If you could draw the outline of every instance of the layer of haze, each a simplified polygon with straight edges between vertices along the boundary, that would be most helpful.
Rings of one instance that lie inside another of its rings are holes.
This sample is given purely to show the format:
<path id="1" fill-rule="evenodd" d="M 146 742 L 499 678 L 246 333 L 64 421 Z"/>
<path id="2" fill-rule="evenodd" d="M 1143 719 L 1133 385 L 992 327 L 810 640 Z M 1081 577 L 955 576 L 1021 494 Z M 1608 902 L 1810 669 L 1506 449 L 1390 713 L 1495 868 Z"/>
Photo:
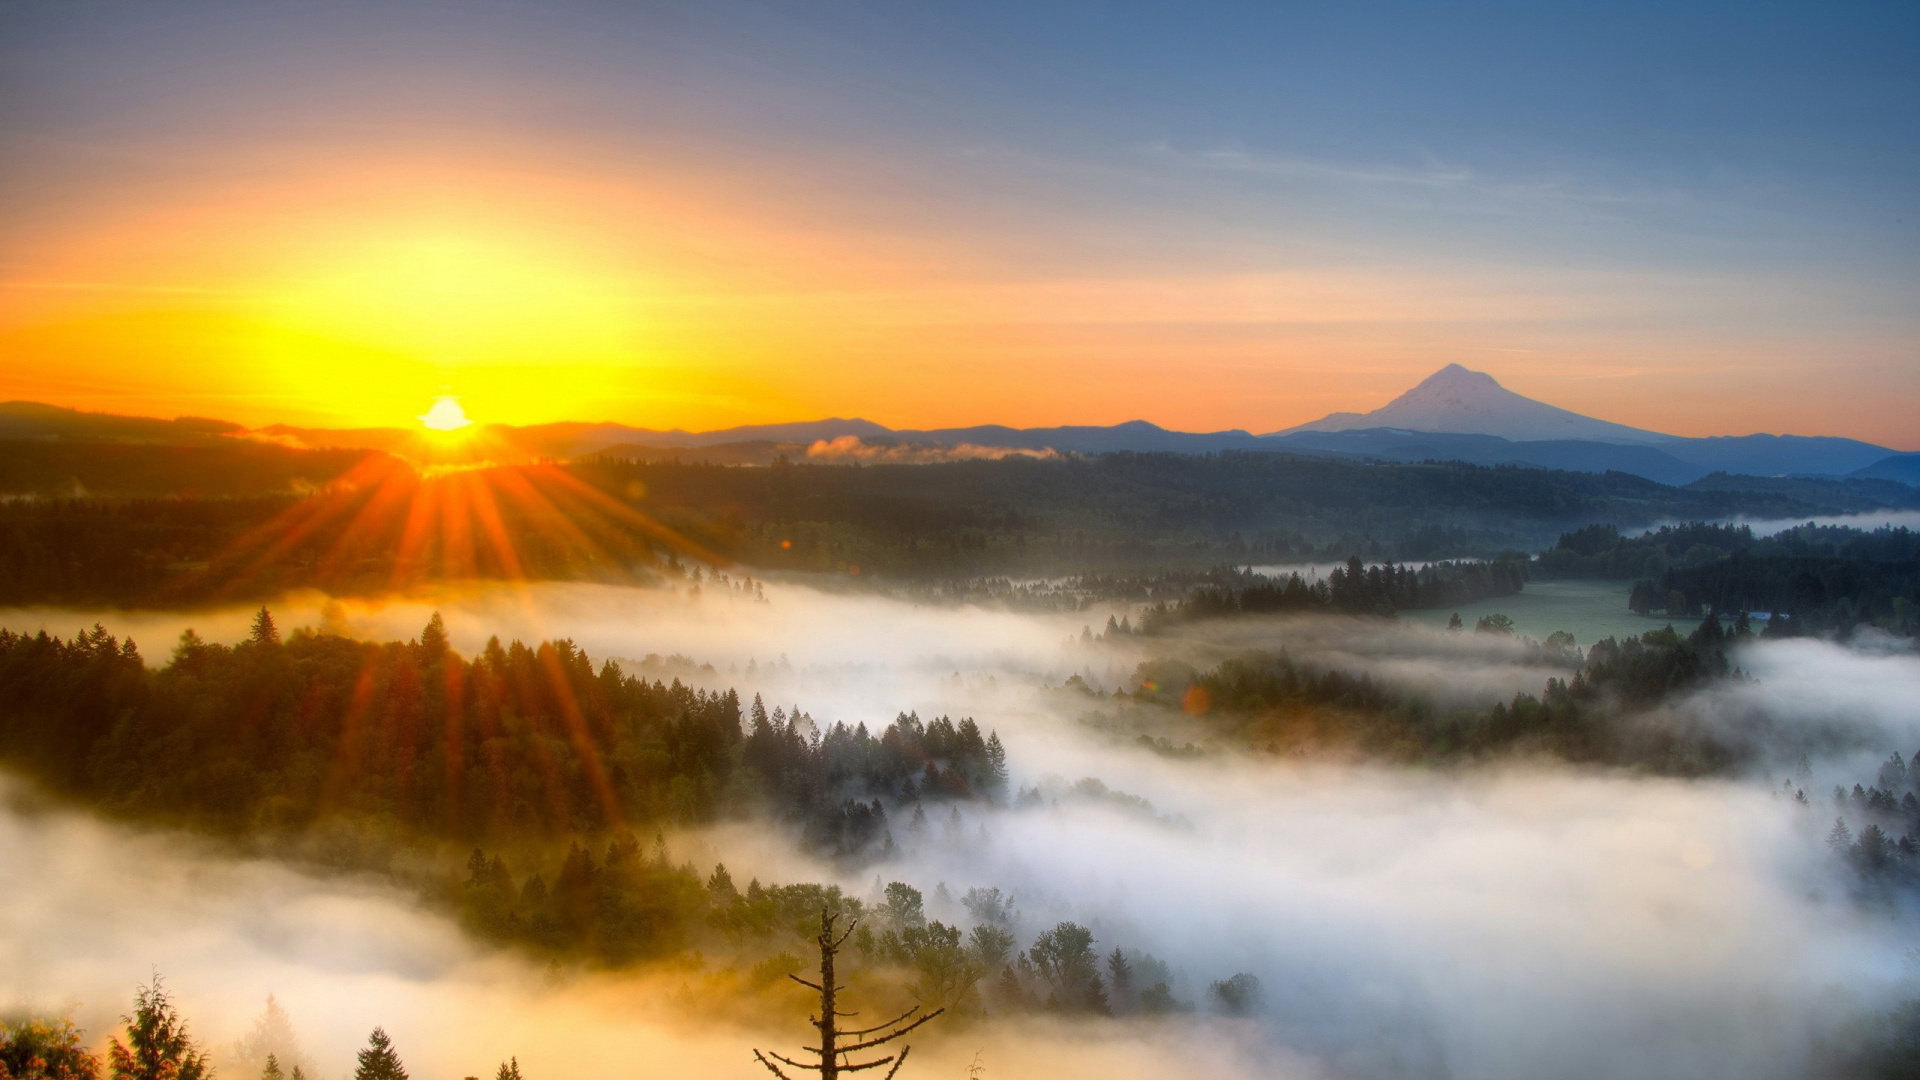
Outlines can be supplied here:
<path id="1" fill-rule="evenodd" d="M 102 409 L 221 416 L 249 423 L 407 424 L 439 393 L 459 394 L 478 421 L 603 419 L 688 428 L 854 414 L 902 427 L 1151 420 L 1179 428 L 1273 430 L 1340 409 L 1370 409 L 1450 360 L 1492 373 L 1515 390 L 1607 419 L 1687 435 L 1780 431 L 1851 435 L 1909 448 L 1920 399 L 1915 308 L 1920 20 L 1910 6 L 1450 5 L 905 5 L 860 3 L 275 5 L 31 1 L 0 10 L 0 394 Z"/>
<path id="2" fill-rule="evenodd" d="M 852 871 L 812 862 L 780 830 L 727 826 L 669 838 L 678 856 L 726 860 L 739 880 L 836 880 L 865 897 L 884 879 L 920 886 L 935 918 L 966 919 L 940 892 L 992 884 L 1016 894 L 1020 941 L 1067 917 L 1093 927 L 1103 951 L 1119 944 L 1166 960 L 1182 998 L 1204 1004 L 1207 983 L 1244 970 L 1260 977 L 1268 996 L 1251 1022 L 1206 1017 L 1124 1029 L 1035 1027 L 1004 1021 L 927 1042 L 916 1075 L 959 1075 L 978 1049 L 990 1076 L 1779 1077 L 1802 1075 L 1807 1047 L 1855 1007 L 1882 1008 L 1912 989 L 1901 923 L 1854 909 L 1818 841 L 1831 819 L 1770 793 L 1779 773 L 1807 751 L 1816 772 L 1808 794 L 1862 777 L 1889 749 L 1920 746 L 1920 658 L 1908 651 L 1798 641 L 1752 647 L 1739 660 L 1757 679 L 1679 702 L 1644 723 L 1713 725 L 1763 744 L 1753 777 L 1691 782 L 1533 764 L 1435 772 L 1262 760 L 1227 751 L 1169 760 L 1083 721 L 1109 704 L 1059 686 L 1070 673 L 1110 687 L 1155 647 L 1079 642 L 1078 629 L 1105 611 L 1044 615 L 924 606 L 770 581 L 763 604 L 708 583 L 702 594 L 573 585 L 504 588 L 355 602 L 316 597 L 275 605 L 283 628 L 307 623 L 375 637 L 408 636 L 437 608 L 465 652 L 488 635 L 569 635 L 599 657 L 681 653 L 718 670 L 690 676 L 803 707 L 816 722 L 883 723 L 899 710 L 974 716 L 1007 741 L 1015 782 L 1051 793 L 1048 806 L 968 814 L 951 833 L 939 812 L 921 833 L 896 820 L 897 860 Z M 659 1005 L 675 976 L 589 979 L 551 990 L 518 965 L 475 953 L 440 920 L 375 885 L 318 879 L 66 815 L 7 811 L 0 832 L 0 996 L 78 1003 L 96 1029 L 154 963 L 163 966 L 209 1037 L 236 1038 L 272 991 L 287 1005 L 329 1079 L 374 1022 L 388 1025 L 420 1075 L 474 1075 L 516 1052 L 532 1076 L 564 1080 L 643 1060 L 666 1072 L 751 1075 L 743 1048 L 768 1033 L 688 1024 Z M 1199 662 L 1256 644 L 1471 701 L 1493 700 L 1561 671 L 1510 642 L 1339 619 L 1277 619 L 1198 629 L 1175 647 Z M 185 624 L 218 641 L 244 635 L 247 611 L 190 613 L 2 612 L 0 626 L 70 631 L 96 617 L 139 638 L 151 660 Z M 1068 790 L 1082 775 L 1151 801 L 1152 811 Z M 1205 734 L 1173 714 L 1165 722 L 1176 741 Z"/>

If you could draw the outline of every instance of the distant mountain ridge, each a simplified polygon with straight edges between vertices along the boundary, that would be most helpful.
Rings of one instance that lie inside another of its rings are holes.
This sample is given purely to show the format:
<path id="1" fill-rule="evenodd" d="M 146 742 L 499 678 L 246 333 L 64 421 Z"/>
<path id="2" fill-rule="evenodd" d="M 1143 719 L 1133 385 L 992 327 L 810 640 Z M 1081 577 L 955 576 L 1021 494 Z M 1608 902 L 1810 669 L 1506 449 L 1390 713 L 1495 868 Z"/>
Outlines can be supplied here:
<path id="1" fill-rule="evenodd" d="M 1872 479 L 1920 487 L 1920 456 L 1846 438 L 1762 434 L 1700 438 L 1677 437 L 1589 417 L 1513 393 L 1488 375 L 1451 363 L 1378 410 L 1338 414 L 1262 436 L 1238 429 L 1200 433 L 1173 431 L 1139 419 L 1118 424 L 1023 428 L 993 425 L 935 429 L 893 429 L 863 418 L 845 418 L 742 426 L 705 432 L 643 429 L 614 423 L 562 422 L 523 426 L 485 425 L 476 430 L 514 456 L 567 459 L 601 452 L 655 458 L 680 450 L 722 449 L 698 455 L 702 460 L 756 462 L 849 437 L 871 444 L 985 448 L 1062 453 L 1273 451 L 1380 461 L 1448 460 L 1484 465 L 1627 473 L 1670 485 L 1685 485 L 1712 475 Z M 203 442 L 241 436 L 320 448 L 368 449 L 404 454 L 422 438 L 418 430 L 301 428 L 280 424 L 252 431 L 220 421 L 185 418 L 170 420 L 87 413 L 29 402 L 0 403 L 0 438 L 85 438 L 135 442 Z"/>
<path id="2" fill-rule="evenodd" d="M 1907 453 L 1890 456 L 1849 474 L 1852 478 L 1889 480 L 1920 488 L 1920 453 Z"/>

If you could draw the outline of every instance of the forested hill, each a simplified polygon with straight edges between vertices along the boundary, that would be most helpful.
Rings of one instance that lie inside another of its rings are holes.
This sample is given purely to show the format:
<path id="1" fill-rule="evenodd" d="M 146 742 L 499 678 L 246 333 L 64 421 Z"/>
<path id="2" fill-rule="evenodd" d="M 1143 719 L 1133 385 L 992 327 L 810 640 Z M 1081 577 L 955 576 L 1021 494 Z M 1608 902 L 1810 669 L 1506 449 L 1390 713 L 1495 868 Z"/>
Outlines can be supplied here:
<path id="1" fill-rule="evenodd" d="M 1823 509 L 1788 495 L 1675 489 L 1635 477 L 1444 464 L 1372 464 L 1264 453 L 1143 454 L 859 467 L 779 463 L 767 468 L 614 460 L 418 473 L 397 459 L 371 455 L 317 493 L 303 497 L 13 500 L 0 505 L 0 603 L 75 602 L 154 604 L 265 596 L 293 586 L 364 592 L 424 580 L 467 578 L 630 580 L 661 561 L 682 557 L 763 568 L 932 579 L 981 574 L 1042 575 L 1326 558 L 1425 560 L 1544 546 L 1563 530 L 1598 520 L 1632 525 L 1668 518 L 1804 514 Z"/>
<path id="2" fill-rule="evenodd" d="M 203 643 L 187 631 L 162 670 L 148 669 L 135 646 L 98 628 L 70 640 L 0 630 L 0 760 L 122 814 L 233 834 L 305 833 L 337 819 L 389 821 L 407 834 L 466 842 L 547 839 L 621 831 L 643 825 L 696 824 L 766 809 L 803 827 L 815 851 L 850 856 L 889 842 L 883 806 L 1001 795 L 1007 762 L 998 737 L 967 719 L 900 717 L 880 733 L 836 723 L 817 728 L 798 706 L 768 711 L 761 701 L 634 677 L 610 662 L 597 666 L 569 641 L 492 643 L 470 661 L 449 650 L 438 614 L 415 642 L 374 643 L 299 631 L 283 640 L 263 608 L 251 639 L 234 647 Z"/>

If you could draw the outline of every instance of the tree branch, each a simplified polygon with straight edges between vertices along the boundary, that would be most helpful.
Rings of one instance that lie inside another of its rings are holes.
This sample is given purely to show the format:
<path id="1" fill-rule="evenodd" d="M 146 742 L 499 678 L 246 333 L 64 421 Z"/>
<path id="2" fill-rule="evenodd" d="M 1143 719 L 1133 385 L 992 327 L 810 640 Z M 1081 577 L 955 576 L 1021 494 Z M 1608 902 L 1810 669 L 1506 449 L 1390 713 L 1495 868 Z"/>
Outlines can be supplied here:
<path id="1" fill-rule="evenodd" d="M 837 951 L 842 944 L 852 935 L 859 925 L 859 917 L 857 916 L 850 921 L 846 930 L 838 939 L 833 942 L 832 948 Z M 829 934 L 832 932 L 829 927 Z"/>
<path id="2" fill-rule="evenodd" d="M 753 1051 L 754 1057 L 777 1077 L 781 1080 L 792 1080 L 775 1065 L 764 1056 L 758 1049 Z"/>
<path id="3" fill-rule="evenodd" d="M 891 1068 L 883 1080 L 891 1080 L 903 1064 L 910 1052 L 910 1046 L 904 1047 L 899 1056 L 892 1069 Z"/>
<path id="4" fill-rule="evenodd" d="M 921 1005 L 916 1005 L 893 1019 L 868 1029 L 853 1031 L 844 1031 L 839 1034 L 851 1037 L 863 1036 L 901 1023 L 920 1009 Z"/>
<path id="5" fill-rule="evenodd" d="M 884 1044 L 900 1038 L 914 1029 L 930 1021 L 943 1013 L 945 1009 L 941 1009 L 922 1017 L 910 1024 L 886 1035 L 852 1045 L 838 1048 L 842 1052 L 852 1052 Z"/>

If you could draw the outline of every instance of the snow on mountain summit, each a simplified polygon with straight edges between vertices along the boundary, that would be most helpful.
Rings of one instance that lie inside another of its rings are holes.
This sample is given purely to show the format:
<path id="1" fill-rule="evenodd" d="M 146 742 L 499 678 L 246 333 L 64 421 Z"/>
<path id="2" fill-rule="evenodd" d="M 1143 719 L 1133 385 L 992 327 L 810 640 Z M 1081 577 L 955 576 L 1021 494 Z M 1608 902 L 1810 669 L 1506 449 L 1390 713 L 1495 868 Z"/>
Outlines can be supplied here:
<path id="1" fill-rule="evenodd" d="M 1670 436 L 1599 420 L 1527 398 L 1504 388 L 1492 376 L 1455 364 L 1447 365 L 1383 407 L 1367 413 L 1339 413 L 1275 434 L 1391 428 L 1420 432 L 1491 435 L 1515 441 L 1529 441 L 1561 439 L 1643 444 L 1667 441 Z"/>

